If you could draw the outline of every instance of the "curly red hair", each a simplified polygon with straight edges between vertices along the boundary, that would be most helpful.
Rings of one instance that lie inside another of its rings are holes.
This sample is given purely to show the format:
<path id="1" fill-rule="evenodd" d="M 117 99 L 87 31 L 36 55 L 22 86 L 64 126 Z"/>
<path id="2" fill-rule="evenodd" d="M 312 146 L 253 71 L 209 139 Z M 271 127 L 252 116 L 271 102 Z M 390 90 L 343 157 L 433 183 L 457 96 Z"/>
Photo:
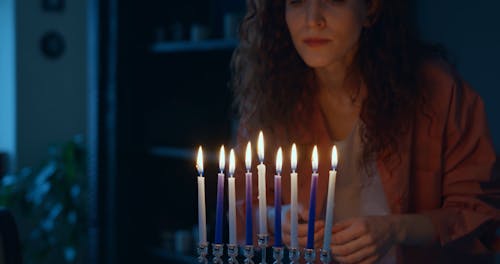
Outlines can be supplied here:
<path id="1" fill-rule="evenodd" d="M 388 147 L 397 151 L 398 147 L 396 139 L 407 130 L 421 98 L 418 74 L 420 65 L 428 58 L 442 55 L 440 49 L 423 43 L 417 38 L 409 16 L 408 2 L 404 0 L 379 0 L 379 8 L 371 26 L 363 29 L 353 66 L 359 71 L 367 89 L 367 96 L 362 105 L 361 118 L 365 125 L 362 134 L 364 146 L 364 160 Z M 247 12 L 240 27 L 240 45 L 234 52 L 231 63 L 232 75 L 232 84 L 235 95 L 235 105 L 243 122 L 250 128 L 270 128 L 278 124 L 285 126 L 306 116 L 296 116 L 295 105 L 302 103 L 306 107 L 311 105 L 310 100 L 317 91 L 312 70 L 302 60 L 293 45 L 285 20 L 285 0 L 248 0 L 247 5 Z"/>

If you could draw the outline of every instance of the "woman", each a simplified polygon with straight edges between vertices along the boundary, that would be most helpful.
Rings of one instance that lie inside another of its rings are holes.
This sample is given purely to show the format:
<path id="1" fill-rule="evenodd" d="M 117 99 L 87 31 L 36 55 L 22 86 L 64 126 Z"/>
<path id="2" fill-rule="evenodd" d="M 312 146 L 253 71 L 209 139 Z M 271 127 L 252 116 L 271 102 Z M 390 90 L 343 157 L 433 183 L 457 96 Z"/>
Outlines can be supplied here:
<path id="1" fill-rule="evenodd" d="M 249 0 L 247 14 L 240 29 L 241 43 L 233 57 L 232 64 L 236 103 L 241 119 L 238 137 L 240 160 L 243 160 L 243 146 L 250 140 L 255 142 L 258 130 L 263 129 L 266 140 L 266 163 L 272 164 L 278 145 L 288 152 L 293 141 L 297 143 L 301 158 L 299 162 L 299 202 L 303 209 L 300 214 L 299 242 L 303 248 L 306 242 L 310 176 L 310 149 L 317 144 L 320 154 L 319 183 L 315 229 L 315 247 L 322 247 L 327 178 L 330 148 L 335 144 L 339 147 L 340 161 L 336 188 L 335 221 L 330 248 L 335 260 L 342 263 L 438 262 L 457 261 L 456 252 L 480 253 L 494 250 L 495 232 L 500 216 L 498 209 L 492 202 L 498 189 L 485 189 L 485 185 L 491 182 L 495 156 L 480 97 L 457 76 L 437 49 L 419 42 L 409 24 L 405 1 L 399 0 Z M 283 173 L 283 204 L 290 203 L 289 164 L 285 158 Z M 268 205 L 273 206 L 272 166 L 268 166 Z M 289 218 L 285 217 L 283 225 L 284 244 L 289 244 Z M 240 190 L 240 221 L 244 222 L 244 190 Z M 243 236 L 245 231 L 240 228 L 239 235 Z M 258 200 L 255 190 L 255 209 Z"/>

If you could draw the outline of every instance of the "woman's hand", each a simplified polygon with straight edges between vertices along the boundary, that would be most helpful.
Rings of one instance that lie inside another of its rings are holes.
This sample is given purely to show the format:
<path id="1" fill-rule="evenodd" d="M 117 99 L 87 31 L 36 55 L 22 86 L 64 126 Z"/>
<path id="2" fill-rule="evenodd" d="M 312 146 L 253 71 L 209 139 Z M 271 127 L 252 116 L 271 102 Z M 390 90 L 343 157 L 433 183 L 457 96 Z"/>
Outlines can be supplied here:
<path id="1" fill-rule="evenodd" d="M 307 243 L 308 223 L 308 212 L 303 210 L 301 206 L 299 206 L 298 219 L 298 226 L 297 230 L 298 242 L 300 248 L 305 248 Z M 289 247 L 290 247 L 291 243 L 291 238 L 290 209 L 290 205 L 282 206 L 282 235 L 283 243 Z M 315 248 L 321 248 L 323 240 L 324 222 L 322 221 L 315 221 L 315 227 L 314 244 Z"/>
<path id="2" fill-rule="evenodd" d="M 332 229 L 332 241 L 331 250 L 334 259 L 341 263 L 373 263 L 381 258 L 396 244 L 400 242 L 399 227 L 399 222 L 397 216 L 370 216 L 350 219 L 335 224 Z"/>

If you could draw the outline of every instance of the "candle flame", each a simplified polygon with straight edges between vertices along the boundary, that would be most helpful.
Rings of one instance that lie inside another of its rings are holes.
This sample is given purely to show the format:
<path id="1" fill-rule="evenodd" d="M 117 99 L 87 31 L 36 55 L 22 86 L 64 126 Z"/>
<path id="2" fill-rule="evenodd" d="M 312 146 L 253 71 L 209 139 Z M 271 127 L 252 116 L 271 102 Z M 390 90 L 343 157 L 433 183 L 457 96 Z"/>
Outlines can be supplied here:
<path id="1" fill-rule="evenodd" d="M 317 172 L 318 168 L 318 152 L 316 144 L 313 149 L 312 158 L 312 166 L 313 172 Z"/>
<path id="2" fill-rule="evenodd" d="M 234 150 L 232 149 L 230 150 L 229 163 L 229 175 L 232 177 L 234 173 L 235 169 L 235 157 Z"/>
<path id="3" fill-rule="evenodd" d="M 219 163 L 219 167 L 221 174 L 224 170 L 225 166 L 225 153 L 224 146 L 222 145 L 220 150 Z"/>
<path id="4" fill-rule="evenodd" d="M 196 167 L 200 176 L 204 175 L 203 174 L 203 158 L 202 147 L 200 146 L 198 150 L 197 158 Z"/>
<path id="5" fill-rule="evenodd" d="M 338 161 L 338 157 L 337 150 L 336 146 L 333 146 L 332 151 L 332 161 L 331 159 L 332 170 L 335 170 L 337 167 Z"/>
<path id="6" fill-rule="evenodd" d="M 277 152 L 276 161 L 276 169 L 277 175 L 280 175 L 282 170 L 282 149 L 280 146 Z"/>
<path id="7" fill-rule="evenodd" d="M 291 164 L 292 172 L 295 172 L 297 167 L 297 152 L 296 145 L 297 144 L 293 143 L 291 153 Z"/>
<path id="8" fill-rule="evenodd" d="M 249 141 L 246 148 L 245 160 L 246 170 L 249 172 L 251 168 L 251 162 L 252 158 L 251 145 L 250 141 Z"/>
<path id="9" fill-rule="evenodd" d="M 258 140 L 258 144 L 257 149 L 258 153 L 258 157 L 261 163 L 263 163 L 264 157 L 264 142 L 263 133 L 261 130 L 259 133 Z"/>

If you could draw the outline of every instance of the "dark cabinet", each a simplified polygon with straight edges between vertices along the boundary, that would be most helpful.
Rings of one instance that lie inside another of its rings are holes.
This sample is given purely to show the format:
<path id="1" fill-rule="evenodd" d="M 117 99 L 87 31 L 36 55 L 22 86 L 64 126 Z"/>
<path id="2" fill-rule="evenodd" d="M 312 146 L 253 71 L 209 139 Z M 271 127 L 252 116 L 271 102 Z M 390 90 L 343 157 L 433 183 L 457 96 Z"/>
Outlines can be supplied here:
<path id="1" fill-rule="evenodd" d="M 231 144 L 237 122 L 231 106 L 232 94 L 228 86 L 230 57 L 237 44 L 236 40 L 223 38 L 223 15 L 229 12 L 235 13 L 243 11 L 243 1 L 156 1 L 140 2 L 118 1 L 100 13 L 115 13 L 114 18 L 106 18 L 107 25 L 101 26 L 101 31 L 116 29 L 116 42 L 102 31 L 108 43 L 100 45 L 102 70 L 108 81 L 101 81 L 102 89 L 99 94 L 108 102 L 100 113 L 100 119 L 103 124 L 99 134 L 101 154 L 106 158 L 101 162 L 100 187 L 99 208 L 101 237 L 106 237 L 100 242 L 107 244 L 100 246 L 101 253 L 118 263 L 153 263 L 159 261 L 151 249 L 163 247 L 162 233 L 183 229 L 190 230 L 197 222 L 197 204 L 195 154 L 198 145 L 204 145 L 209 158 L 206 162 L 207 223 L 212 225 L 215 208 L 216 162 L 213 157 L 221 144 Z M 195 24 L 200 24 L 212 29 L 208 38 L 194 42 L 190 41 L 190 28 Z M 181 24 L 181 39 L 174 34 Z"/>

